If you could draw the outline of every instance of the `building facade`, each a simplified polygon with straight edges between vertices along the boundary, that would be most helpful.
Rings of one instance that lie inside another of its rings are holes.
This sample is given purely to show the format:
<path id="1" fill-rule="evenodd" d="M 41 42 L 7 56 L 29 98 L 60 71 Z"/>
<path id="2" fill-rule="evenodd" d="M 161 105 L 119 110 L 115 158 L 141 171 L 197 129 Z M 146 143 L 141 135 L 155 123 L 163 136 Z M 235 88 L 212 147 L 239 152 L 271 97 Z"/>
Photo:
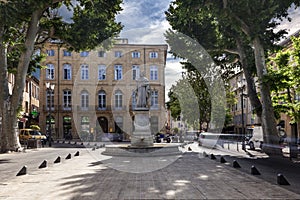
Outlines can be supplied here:
<path id="1" fill-rule="evenodd" d="M 129 44 L 127 39 L 117 39 L 115 44 L 110 50 L 106 51 L 101 48 L 90 51 L 85 51 L 77 53 L 69 51 L 60 44 L 48 43 L 43 51 L 48 55 L 45 62 L 46 68 L 41 71 L 40 84 L 41 89 L 40 98 L 40 126 L 43 131 L 48 131 L 51 127 L 53 139 L 75 138 L 82 137 L 87 134 L 95 140 L 104 133 L 120 133 L 124 139 L 129 139 L 133 129 L 134 109 L 136 101 L 135 99 L 136 81 L 142 73 L 149 79 L 151 89 L 150 106 L 150 117 L 152 134 L 157 132 L 165 125 L 165 72 L 167 45 L 151 45 Z M 46 89 L 46 82 L 54 86 L 53 90 Z"/>
<path id="2" fill-rule="evenodd" d="M 233 118 L 231 126 L 231 130 L 236 133 L 243 133 L 242 131 L 243 127 L 245 129 L 249 127 L 257 125 L 261 125 L 261 122 L 254 112 L 249 99 L 247 95 L 247 85 L 245 80 L 245 76 L 242 70 L 240 70 L 233 76 L 229 79 L 229 83 L 232 92 L 234 92 L 236 100 L 236 104 L 230 108 L 231 114 Z M 288 115 L 284 113 L 280 113 L 280 118 L 276 120 L 278 126 L 280 125 L 284 130 L 288 137 L 292 137 L 291 132 L 292 132 L 290 124 L 291 119 Z M 290 36 L 285 40 L 278 44 L 286 50 L 293 48 Z M 299 37 L 300 30 L 298 31 L 291 36 Z M 297 131 L 297 138 L 299 138 L 300 134 L 299 128 Z M 296 95 L 294 99 L 300 99 L 300 95 Z M 257 92 L 259 93 L 259 88 L 257 85 L 256 88 Z M 300 126 L 300 124 L 298 121 L 297 125 Z M 254 79 L 258 79 L 255 76 Z M 243 120 L 241 119 L 243 115 Z M 271 57 L 273 56 L 275 55 L 271 55 Z M 275 94 L 270 94 L 273 95 Z"/>
<path id="3" fill-rule="evenodd" d="M 38 125 L 39 123 L 39 80 L 33 75 L 26 77 L 25 87 L 23 92 L 22 99 L 21 108 L 20 112 L 18 116 L 18 126 L 19 128 L 23 128 L 30 127 L 30 125 Z M 7 76 L 9 92 L 9 94 L 12 94 L 12 91 L 15 85 L 15 75 L 11 73 L 8 73 Z"/>
<path id="4" fill-rule="evenodd" d="M 230 111 L 232 118 L 232 124 L 229 125 L 230 129 L 227 130 L 227 132 L 233 132 L 239 134 L 245 133 L 246 128 L 252 127 L 254 125 L 261 125 L 261 122 L 254 112 L 249 98 L 247 92 L 247 85 L 243 71 L 239 71 L 233 76 L 229 79 L 229 83 L 231 90 L 234 94 L 234 96 L 236 100 L 235 104 L 231 106 Z M 259 90 L 258 86 L 256 90 Z"/>

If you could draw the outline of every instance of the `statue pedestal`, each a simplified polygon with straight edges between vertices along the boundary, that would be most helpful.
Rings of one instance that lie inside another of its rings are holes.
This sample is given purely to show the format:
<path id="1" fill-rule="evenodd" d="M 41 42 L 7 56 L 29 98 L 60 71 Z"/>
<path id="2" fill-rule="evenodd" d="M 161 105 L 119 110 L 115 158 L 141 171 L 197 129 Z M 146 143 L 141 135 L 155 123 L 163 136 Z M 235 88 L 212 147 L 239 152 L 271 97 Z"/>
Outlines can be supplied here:
<path id="1" fill-rule="evenodd" d="M 153 146 L 153 137 L 151 133 L 149 115 L 149 109 L 147 108 L 140 108 L 142 109 L 137 109 L 135 110 L 134 127 L 135 129 L 131 136 L 131 146 L 134 147 L 146 147 Z"/>

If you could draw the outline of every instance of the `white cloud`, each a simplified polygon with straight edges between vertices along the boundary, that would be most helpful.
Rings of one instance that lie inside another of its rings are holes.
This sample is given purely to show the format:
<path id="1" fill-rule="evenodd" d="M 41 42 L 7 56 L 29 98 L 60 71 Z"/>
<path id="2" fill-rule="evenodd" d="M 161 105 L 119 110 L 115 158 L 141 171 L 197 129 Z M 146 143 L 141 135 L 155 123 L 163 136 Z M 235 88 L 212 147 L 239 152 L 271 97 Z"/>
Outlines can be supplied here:
<path id="1" fill-rule="evenodd" d="M 289 17 L 292 19 L 290 23 L 288 20 L 283 20 L 279 26 L 275 29 L 286 29 L 288 31 L 288 35 L 292 35 L 293 34 L 299 30 L 300 30 L 300 8 L 294 9 L 296 8 L 292 6 L 289 10 Z"/>
<path id="2" fill-rule="evenodd" d="M 164 33 L 170 26 L 165 17 L 164 12 L 168 9 L 170 1 L 152 0 L 151 2 L 144 0 L 125 0 L 123 6 L 123 11 L 118 15 L 117 20 L 121 22 L 125 27 L 121 33 L 120 37 L 128 38 L 130 43 L 151 44 L 160 44 L 165 43 Z"/>
<path id="3" fill-rule="evenodd" d="M 165 72 L 165 80 L 166 84 L 165 91 L 166 91 L 165 96 L 166 101 L 168 101 L 169 100 L 168 95 L 168 93 L 171 87 L 177 83 L 175 82 L 182 78 L 182 72 L 186 71 L 182 69 L 182 64 L 181 66 L 180 61 L 179 59 L 169 58 L 166 65 Z"/>

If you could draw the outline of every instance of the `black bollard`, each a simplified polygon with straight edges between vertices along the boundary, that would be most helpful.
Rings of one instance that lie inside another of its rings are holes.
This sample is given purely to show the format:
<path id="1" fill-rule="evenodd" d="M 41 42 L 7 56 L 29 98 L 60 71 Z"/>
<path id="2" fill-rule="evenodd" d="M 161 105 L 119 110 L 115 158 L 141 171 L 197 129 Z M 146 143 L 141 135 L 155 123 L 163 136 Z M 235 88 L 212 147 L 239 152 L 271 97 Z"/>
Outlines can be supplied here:
<path id="1" fill-rule="evenodd" d="M 55 163 L 60 163 L 61 161 L 61 157 L 59 155 L 54 162 Z"/>
<path id="2" fill-rule="evenodd" d="M 79 156 L 79 151 L 78 151 L 73 155 L 75 156 Z"/>
<path id="3" fill-rule="evenodd" d="M 286 179 L 282 174 L 278 174 L 277 177 L 277 184 L 282 185 L 291 185 L 289 183 Z"/>
<path id="4" fill-rule="evenodd" d="M 188 147 L 188 151 L 192 151 L 191 147 Z"/>
<path id="5" fill-rule="evenodd" d="M 204 157 L 208 157 L 208 155 L 204 150 L 203 153 L 202 153 Z"/>
<path id="6" fill-rule="evenodd" d="M 226 163 L 226 161 L 224 157 L 222 156 L 221 155 L 220 162 L 222 163 Z"/>
<path id="7" fill-rule="evenodd" d="M 210 158 L 214 160 L 216 159 L 215 155 L 214 154 L 210 154 Z"/>
<path id="8" fill-rule="evenodd" d="M 71 159 L 71 154 L 69 153 L 65 159 Z"/>
<path id="9" fill-rule="evenodd" d="M 40 164 L 39 169 L 44 168 L 48 167 L 47 166 L 47 160 L 45 160 Z"/>
<path id="10" fill-rule="evenodd" d="M 261 175 L 261 174 L 254 165 L 252 165 L 251 170 L 251 174 L 254 175 Z"/>
<path id="11" fill-rule="evenodd" d="M 18 172 L 16 176 L 26 175 L 27 173 L 27 166 L 26 165 L 22 167 L 22 169 Z"/>
<path id="12" fill-rule="evenodd" d="M 241 167 L 237 161 L 235 159 L 233 162 L 233 167 L 236 168 L 241 168 Z"/>

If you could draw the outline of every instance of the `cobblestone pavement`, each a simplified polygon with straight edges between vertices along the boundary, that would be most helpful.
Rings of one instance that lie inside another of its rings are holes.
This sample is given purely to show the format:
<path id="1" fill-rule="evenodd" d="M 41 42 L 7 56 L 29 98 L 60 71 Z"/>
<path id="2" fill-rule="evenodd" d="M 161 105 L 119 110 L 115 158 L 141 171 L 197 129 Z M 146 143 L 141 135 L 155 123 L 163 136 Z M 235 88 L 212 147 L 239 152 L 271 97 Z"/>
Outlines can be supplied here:
<path id="1" fill-rule="evenodd" d="M 186 152 L 180 156 L 158 157 L 141 158 L 133 157 L 112 157 L 100 155 L 103 149 L 97 149 L 94 151 L 84 149 L 80 149 L 80 155 L 72 158 L 68 160 L 64 160 L 59 164 L 52 165 L 44 169 L 28 169 L 28 175 L 14 177 L 7 182 L 3 182 L 0 186 L 0 199 L 7 199 L 11 200 L 22 199 L 28 200 L 37 199 L 69 199 L 73 200 L 78 199 L 167 199 L 300 199 L 300 195 L 292 192 L 283 187 L 276 184 L 267 182 L 255 176 L 232 167 L 230 163 L 224 164 L 203 156 L 203 154 L 198 152 Z"/>

